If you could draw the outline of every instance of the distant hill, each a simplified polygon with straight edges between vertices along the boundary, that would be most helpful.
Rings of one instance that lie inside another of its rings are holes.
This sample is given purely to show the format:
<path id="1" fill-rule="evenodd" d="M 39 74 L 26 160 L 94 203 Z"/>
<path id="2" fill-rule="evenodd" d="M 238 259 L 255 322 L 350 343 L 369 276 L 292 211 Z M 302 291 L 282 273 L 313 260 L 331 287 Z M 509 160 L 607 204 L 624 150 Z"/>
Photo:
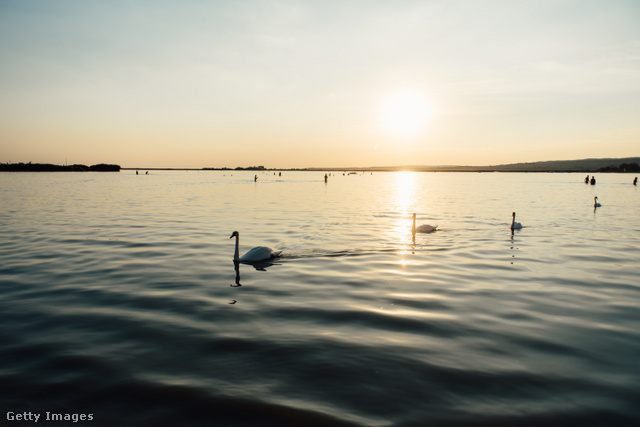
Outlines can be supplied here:
<path id="1" fill-rule="evenodd" d="M 603 172 L 603 169 L 608 169 L 615 172 L 625 172 L 624 168 L 620 168 L 620 165 L 627 165 L 631 166 L 629 172 L 637 172 L 632 165 L 635 164 L 636 168 L 640 162 L 640 157 L 634 157 L 632 158 L 621 158 L 589 159 L 562 161 L 547 161 L 528 163 L 520 163 L 500 165 L 493 167 L 500 171 L 526 171 L 555 172 L 559 171 L 572 172 Z"/>
<path id="2" fill-rule="evenodd" d="M 636 172 L 640 171 L 640 157 L 631 157 L 627 158 L 612 158 L 569 160 L 545 161 L 507 164 L 484 166 L 465 166 L 443 165 L 435 166 L 413 165 L 382 167 L 356 168 L 333 168 L 325 170 L 355 170 L 378 171 L 394 171 L 401 170 L 424 171 L 459 172 L 586 172 Z"/>

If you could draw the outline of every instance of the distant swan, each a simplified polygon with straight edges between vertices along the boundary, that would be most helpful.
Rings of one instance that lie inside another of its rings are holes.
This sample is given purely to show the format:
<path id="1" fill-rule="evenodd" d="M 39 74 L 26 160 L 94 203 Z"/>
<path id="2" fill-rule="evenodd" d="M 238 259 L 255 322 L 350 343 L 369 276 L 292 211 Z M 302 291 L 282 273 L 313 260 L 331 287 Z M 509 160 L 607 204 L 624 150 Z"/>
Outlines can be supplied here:
<path id="1" fill-rule="evenodd" d="M 239 255 L 239 235 L 238 231 L 234 231 L 230 237 L 231 238 L 236 237 L 235 250 L 234 257 L 234 261 L 239 262 L 256 262 L 268 260 L 280 256 L 282 251 L 275 251 L 268 247 L 262 246 L 258 246 L 251 249 L 241 257 Z"/>
<path id="2" fill-rule="evenodd" d="M 601 207 L 601 204 L 597 202 L 598 197 L 596 197 L 598 196 L 594 197 L 594 207 Z"/>
<path id="3" fill-rule="evenodd" d="M 513 230 L 516 229 L 520 229 L 522 228 L 522 224 L 518 222 L 515 222 L 515 218 L 516 214 L 514 211 L 512 214 L 512 220 L 511 227 L 509 227 Z"/>
<path id="4" fill-rule="evenodd" d="M 417 227 L 416 226 L 416 215 L 414 212 L 413 217 L 413 221 L 412 232 L 415 233 L 417 232 L 422 233 L 430 233 L 436 231 L 438 226 L 433 226 L 426 224 L 421 225 Z"/>

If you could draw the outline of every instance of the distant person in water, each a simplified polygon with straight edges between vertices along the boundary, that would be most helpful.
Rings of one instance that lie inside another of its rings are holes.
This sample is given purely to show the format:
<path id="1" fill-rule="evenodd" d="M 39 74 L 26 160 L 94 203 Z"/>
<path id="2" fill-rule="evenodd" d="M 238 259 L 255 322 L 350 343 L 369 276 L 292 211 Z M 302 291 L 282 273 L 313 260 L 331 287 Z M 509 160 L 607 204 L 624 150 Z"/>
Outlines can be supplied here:
<path id="1" fill-rule="evenodd" d="M 147 170 L 145 174 L 148 175 L 149 172 Z"/>
<path id="2" fill-rule="evenodd" d="M 589 176 L 588 174 L 584 180 L 585 184 L 589 184 Z"/>
<path id="3" fill-rule="evenodd" d="M 136 175 L 138 175 L 138 171 L 136 169 Z"/>
<path id="4" fill-rule="evenodd" d="M 595 185 L 596 184 L 596 180 L 594 176 L 592 176 L 591 179 L 590 183 L 591 185 Z"/>
<path id="5" fill-rule="evenodd" d="M 254 182 L 258 182 L 257 181 L 258 178 L 256 174 L 254 177 Z"/>
<path id="6" fill-rule="evenodd" d="M 324 177 L 324 182 L 327 183 L 328 179 L 328 177 L 326 173 Z"/>
<path id="7" fill-rule="evenodd" d="M 636 177 L 635 176 L 633 183 L 634 186 L 637 185 L 638 178 Z"/>

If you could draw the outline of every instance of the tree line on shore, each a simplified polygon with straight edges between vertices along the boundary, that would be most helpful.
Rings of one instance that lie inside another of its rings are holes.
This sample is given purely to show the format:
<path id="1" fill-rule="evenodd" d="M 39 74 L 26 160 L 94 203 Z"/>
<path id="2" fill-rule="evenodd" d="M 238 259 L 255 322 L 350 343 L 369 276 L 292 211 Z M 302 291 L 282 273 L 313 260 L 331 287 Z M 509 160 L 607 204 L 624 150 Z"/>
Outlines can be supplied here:
<path id="1" fill-rule="evenodd" d="M 30 163 L 6 163 L 0 164 L 0 171 L 15 172 L 90 172 L 94 171 L 99 172 L 120 172 L 120 166 L 113 164 L 99 164 L 88 166 L 80 164 L 68 165 L 59 165 L 40 163 Z"/>

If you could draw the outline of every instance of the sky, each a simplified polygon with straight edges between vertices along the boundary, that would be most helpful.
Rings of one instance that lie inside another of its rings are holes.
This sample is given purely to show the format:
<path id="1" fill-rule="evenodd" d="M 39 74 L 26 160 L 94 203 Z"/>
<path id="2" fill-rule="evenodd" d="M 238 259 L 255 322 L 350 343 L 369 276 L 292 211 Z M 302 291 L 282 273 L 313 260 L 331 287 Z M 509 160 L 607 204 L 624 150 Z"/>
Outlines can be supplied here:
<path id="1" fill-rule="evenodd" d="M 90 1 L 0 0 L 0 162 L 72 164 L 114 163 L 126 167 L 233 167 L 264 166 L 268 168 L 353 167 L 413 165 L 479 165 L 640 155 L 640 0 L 537 0 L 255 1 L 130 0 Z"/>

